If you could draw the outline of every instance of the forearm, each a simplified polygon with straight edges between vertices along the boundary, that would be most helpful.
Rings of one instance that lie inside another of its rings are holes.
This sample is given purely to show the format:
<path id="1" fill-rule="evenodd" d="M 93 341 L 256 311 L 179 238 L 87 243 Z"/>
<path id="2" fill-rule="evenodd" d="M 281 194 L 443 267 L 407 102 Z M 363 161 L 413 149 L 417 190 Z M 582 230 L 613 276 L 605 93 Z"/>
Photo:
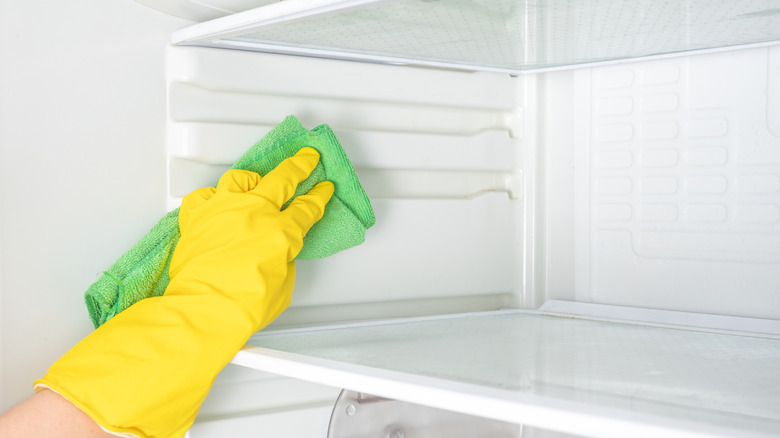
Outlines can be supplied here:
<path id="1" fill-rule="evenodd" d="M 0 436 L 11 438 L 19 437 L 66 438 L 76 437 L 85 438 L 107 438 L 115 436 L 104 431 L 87 415 L 64 398 L 52 391 L 45 389 L 36 393 L 13 408 L 0 416 Z"/>
<path id="2" fill-rule="evenodd" d="M 248 305 L 225 297 L 219 292 L 197 290 L 198 286 L 208 289 L 206 285 L 191 284 L 189 294 L 177 290 L 178 282 L 172 281 L 165 296 L 141 300 L 107 322 L 75 346 L 51 367 L 44 378 L 36 381 L 36 388 L 46 387 L 65 396 L 107 430 L 142 437 L 181 437 L 194 420 L 201 402 L 205 399 L 213 381 L 221 370 L 257 328 L 255 320 L 240 309 Z M 251 305 L 261 308 L 262 304 L 250 300 Z M 171 423 L 180 425 L 180 429 L 172 428 Z M 187 403 L 175 402 L 185 399 Z"/>

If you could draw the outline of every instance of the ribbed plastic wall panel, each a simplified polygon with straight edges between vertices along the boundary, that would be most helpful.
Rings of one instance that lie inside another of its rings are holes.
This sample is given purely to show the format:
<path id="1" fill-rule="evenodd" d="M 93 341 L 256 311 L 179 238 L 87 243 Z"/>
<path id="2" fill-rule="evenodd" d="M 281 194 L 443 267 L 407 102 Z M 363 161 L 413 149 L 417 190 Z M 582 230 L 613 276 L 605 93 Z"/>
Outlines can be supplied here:
<path id="1" fill-rule="evenodd" d="M 780 319 L 780 89 L 780 48 L 763 48 L 717 54 L 576 71 L 575 121 L 576 203 L 576 288 L 578 300 L 617 304 Z"/>
<path id="2" fill-rule="evenodd" d="M 526 196 L 523 141 L 526 112 L 521 111 L 525 79 L 492 73 L 477 74 L 427 69 L 404 69 L 388 66 L 191 47 L 171 47 L 169 54 L 169 108 L 168 175 L 170 208 L 178 206 L 182 196 L 199 187 L 214 185 L 224 171 L 260 138 L 288 115 L 297 115 L 308 129 L 327 122 L 335 131 L 355 167 L 376 211 L 377 225 L 369 230 L 364 244 L 318 262 L 299 262 L 292 308 L 281 317 L 282 323 L 315 321 L 493 309 L 517 303 L 514 293 L 522 288 L 525 266 L 525 206 L 532 197 Z M 385 306 L 369 305 L 381 301 Z"/>
<path id="3" fill-rule="evenodd" d="M 465 69 L 517 72 L 643 57 L 775 42 L 780 41 L 780 4 L 775 0 L 754 1 L 706 0 L 667 1 L 663 0 L 543 0 L 528 2 L 509 0 L 459 0 L 437 1 L 403 0 L 388 1 L 366 0 L 289 0 L 186 28 L 174 34 L 173 42 L 177 43 L 379 62 L 420 64 Z"/>

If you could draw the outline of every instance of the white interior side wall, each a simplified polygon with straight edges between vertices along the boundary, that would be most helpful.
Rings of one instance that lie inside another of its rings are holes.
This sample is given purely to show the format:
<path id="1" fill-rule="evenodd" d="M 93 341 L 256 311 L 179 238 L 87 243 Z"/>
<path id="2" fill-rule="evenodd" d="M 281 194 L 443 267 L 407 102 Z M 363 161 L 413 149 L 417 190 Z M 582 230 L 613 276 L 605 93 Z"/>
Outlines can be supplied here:
<path id="1" fill-rule="evenodd" d="M 82 298 L 87 287 L 165 213 L 165 50 L 170 33 L 187 23 L 127 0 L 86 0 L 75 3 L 40 0 L 24 1 L 0 0 L 0 133 L 0 200 L 2 247 L 0 257 L 0 355 L 1 361 L 0 411 L 32 394 L 32 381 L 42 375 L 53 361 L 93 329 Z"/>

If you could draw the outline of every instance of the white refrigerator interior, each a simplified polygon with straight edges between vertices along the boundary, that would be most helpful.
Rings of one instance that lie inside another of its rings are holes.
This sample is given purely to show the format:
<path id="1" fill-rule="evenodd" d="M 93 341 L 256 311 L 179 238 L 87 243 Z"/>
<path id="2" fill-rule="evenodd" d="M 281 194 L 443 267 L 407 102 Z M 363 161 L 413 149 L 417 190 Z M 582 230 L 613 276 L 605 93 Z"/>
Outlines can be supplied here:
<path id="1" fill-rule="evenodd" d="M 213 184 L 232 162 L 287 115 L 296 115 L 308 129 L 325 122 L 335 130 L 372 201 L 378 221 L 362 245 L 323 260 L 300 262 L 292 306 L 268 329 L 255 336 L 221 374 L 189 435 L 193 438 L 266 436 L 326 438 L 453 436 L 532 437 L 766 437 L 780 435 L 780 123 L 780 1 L 709 2 L 699 1 L 381 1 L 349 0 L 224 1 L 84 0 L 77 5 L 47 0 L 0 1 L 0 282 L 0 405 L 4 410 L 31 394 L 31 382 L 92 328 L 81 295 L 96 278 L 191 190 Z"/>

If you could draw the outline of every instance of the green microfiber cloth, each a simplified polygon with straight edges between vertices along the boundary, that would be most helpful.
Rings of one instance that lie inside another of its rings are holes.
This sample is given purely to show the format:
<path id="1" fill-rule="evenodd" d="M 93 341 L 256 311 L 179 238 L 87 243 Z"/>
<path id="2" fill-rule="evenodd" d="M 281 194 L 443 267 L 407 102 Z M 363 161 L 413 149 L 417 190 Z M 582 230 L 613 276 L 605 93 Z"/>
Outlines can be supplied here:
<path id="1" fill-rule="evenodd" d="M 320 259 L 362 243 L 365 238 L 365 231 L 375 223 L 374 212 L 352 166 L 335 135 L 327 125 L 321 125 L 308 132 L 295 117 L 289 116 L 250 149 L 234 164 L 233 168 L 253 171 L 264 175 L 305 146 L 314 147 L 320 154 L 320 161 L 309 177 L 299 185 L 294 196 L 305 193 L 318 182 L 328 180 L 334 183 L 335 189 L 334 195 L 327 205 L 323 218 L 312 227 L 304 239 L 304 246 L 296 259 L 301 260 Z M 163 295 L 169 281 L 168 271 L 172 255 L 180 236 L 178 224 L 178 208 L 163 217 L 152 230 L 116 261 L 85 293 L 86 305 L 93 323 L 96 328 L 134 303 L 144 298 Z"/>

